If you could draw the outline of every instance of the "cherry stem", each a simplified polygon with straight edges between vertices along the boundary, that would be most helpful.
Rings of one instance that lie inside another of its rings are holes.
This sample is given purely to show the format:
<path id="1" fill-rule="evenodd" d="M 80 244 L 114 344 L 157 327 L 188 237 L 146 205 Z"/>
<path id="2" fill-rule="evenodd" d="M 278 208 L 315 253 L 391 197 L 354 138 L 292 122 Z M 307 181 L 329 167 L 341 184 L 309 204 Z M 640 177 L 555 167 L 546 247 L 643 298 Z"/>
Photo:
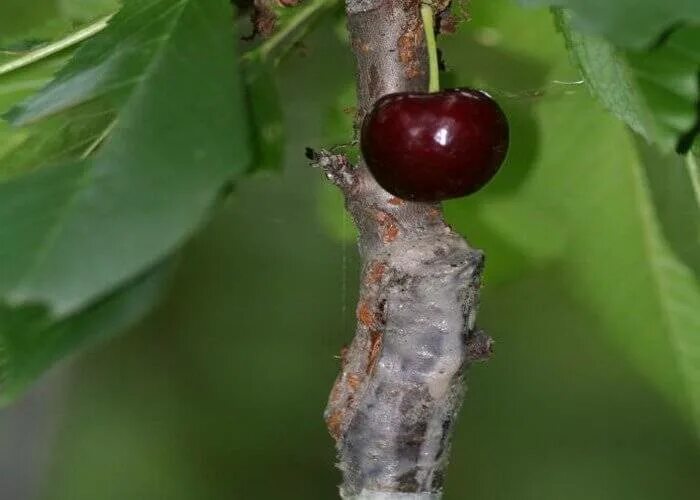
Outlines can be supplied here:
<path id="1" fill-rule="evenodd" d="M 434 11 L 430 4 L 424 3 L 421 7 L 421 13 L 424 29 L 428 54 L 429 72 L 429 84 L 428 91 L 432 93 L 440 91 L 439 76 L 439 70 L 437 50 L 434 23 Z"/>

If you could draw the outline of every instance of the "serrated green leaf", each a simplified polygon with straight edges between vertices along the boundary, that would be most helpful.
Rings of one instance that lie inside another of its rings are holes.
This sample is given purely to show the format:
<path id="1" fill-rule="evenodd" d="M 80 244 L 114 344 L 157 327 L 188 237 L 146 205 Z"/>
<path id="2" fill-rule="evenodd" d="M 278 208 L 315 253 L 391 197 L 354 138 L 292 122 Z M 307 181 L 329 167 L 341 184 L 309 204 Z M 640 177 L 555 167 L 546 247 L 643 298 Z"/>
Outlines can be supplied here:
<path id="1" fill-rule="evenodd" d="M 147 313 L 161 294 L 167 283 L 171 265 L 162 264 L 126 286 L 74 315 L 55 322 L 44 308 L 34 306 L 10 308 L 0 304 L 0 405 L 9 402 L 40 374 L 61 358 L 76 350 L 106 339 L 132 325 Z"/>
<path id="2" fill-rule="evenodd" d="M 519 0 L 522 4 L 529 5 L 561 7 L 571 10 L 574 28 L 588 33 L 601 35 L 617 45 L 629 48 L 644 49 L 652 46 L 665 31 L 680 24 L 687 23 L 700 23 L 700 3 L 695 0 Z"/>
<path id="3" fill-rule="evenodd" d="M 0 187 L 0 297 L 10 306 L 36 302 L 47 306 L 54 315 L 67 316 L 137 276 L 179 247 L 190 233 L 201 224 L 224 185 L 247 169 L 250 159 L 250 142 L 241 80 L 237 74 L 230 5 L 226 0 L 132 0 L 114 17 L 107 29 L 83 45 L 50 86 L 9 114 L 15 122 L 60 125 L 67 131 L 78 119 L 79 125 L 61 147 L 61 163 L 5 181 Z M 40 142 L 33 143 L 22 162 L 30 171 L 45 165 L 47 153 Z M 61 141 L 49 142 L 48 153 L 55 154 Z"/>
<path id="4" fill-rule="evenodd" d="M 651 142 L 655 142 L 665 151 L 676 149 L 679 143 L 693 128 L 698 118 L 698 103 L 700 99 L 700 27 L 679 29 L 670 35 L 661 46 L 649 51 L 621 51 L 602 38 L 581 34 L 572 27 L 569 12 L 561 11 L 557 13 L 558 24 L 567 41 L 567 45 L 580 68 L 586 82 L 593 93 L 607 109 L 624 121 L 634 130 Z"/>
<path id="5" fill-rule="evenodd" d="M 96 343 L 122 330 L 148 311 L 160 295 L 167 281 L 168 270 L 162 265 L 159 270 L 153 271 L 109 297 L 62 321 L 52 322 L 46 315 L 46 311 L 39 307 L 9 308 L 0 304 L 0 405 L 12 401 L 32 380 L 62 357 L 79 348 Z M 3 76 L 0 80 L 0 113 L 4 112 L 19 101 L 39 90 L 50 81 L 52 75 L 66 63 L 70 54 L 61 53 L 39 61 Z M 18 146 L 28 138 L 28 130 L 11 128 L 6 122 L 0 122 L 0 165 L 7 165 L 2 160 L 3 154 L 9 150 L 22 151 Z M 0 170 L 0 179 L 4 173 Z"/>

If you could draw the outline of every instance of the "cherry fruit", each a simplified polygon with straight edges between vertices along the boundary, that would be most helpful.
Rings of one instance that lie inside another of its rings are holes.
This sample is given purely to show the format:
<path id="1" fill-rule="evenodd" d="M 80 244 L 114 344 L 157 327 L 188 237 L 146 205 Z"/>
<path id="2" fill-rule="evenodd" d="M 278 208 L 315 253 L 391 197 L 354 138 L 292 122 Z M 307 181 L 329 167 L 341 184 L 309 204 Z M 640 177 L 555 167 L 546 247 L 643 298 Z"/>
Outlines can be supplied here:
<path id="1" fill-rule="evenodd" d="M 387 191 L 401 198 L 418 201 L 436 201 L 464 196 L 479 190 L 495 175 L 506 155 L 509 139 L 509 131 L 506 117 L 496 102 L 484 92 L 463 88 L 431 93 L 398 93 L 386 95 L 379 99 L 364 120 L 361 132 L 361 150 L 367 166 L 379 184 Z"/>

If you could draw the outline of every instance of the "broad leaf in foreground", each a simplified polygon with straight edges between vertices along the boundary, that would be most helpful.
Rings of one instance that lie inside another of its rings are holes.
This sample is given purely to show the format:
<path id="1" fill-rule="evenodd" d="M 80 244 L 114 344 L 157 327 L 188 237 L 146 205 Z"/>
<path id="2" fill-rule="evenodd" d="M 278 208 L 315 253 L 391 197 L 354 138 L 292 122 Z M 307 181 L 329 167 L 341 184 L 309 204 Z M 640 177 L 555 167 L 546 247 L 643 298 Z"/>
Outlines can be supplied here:
<path id="1" fill-rule="evenodd" d="M 586 82 L 591 90 L 607 109 L 624 121 L 635 131 L 651 142 L 655 142 L 665 151 L 676 149 L 692 130 L 700 115 L 700 27 L 684 27 L 673 32 L 656 49 L 645 51 L 624 51 L 617 48 L 603 38 L 582 34 L 572 27 L 570 12 L 558 11 L 556 15 L 559 27 L 566 39 L 567 45 L 579 67 Z"/>
<path id="2" fill-rule="evenodd" d="M 32 171 L 0 183 L 0 300 L 9 306 L 37 303 L 45 305 L 53 316 L 64 317 L 118 288 L 173 252 L 202 223 L 224 185 L 246 170 L 250 159 L 250 141 L 241 79 L 236 73 L 236 57 L 229 2 L 222 0 L 130 0 L 111 22 L 106 30 L 82 46 L 71 61 L 44 90 L 8 115 L 16 124 L 49 123 L 54 128 L 73 131 L 62 139 L 25 143 L 14 172 Z M 46 156 L 58 158 L 59 165 L 47 164 Z"/>
<path id="3" fill-rule="evenodd" d="M 74 103 L 64 89 L 73 87 L 77 77 L 87 68 L 101 65 L 100 60 L 120 57 L 107 42 L 98 38 L 79 53 L 76 61 L 58 75 L 58 79 L 41 95 L 9 114 L 29 126 L 13 129 L 1 122 L 0 180 L 13 177 L 14 203 L 6 206 L 8 220 L 17 206 L 48 201 L 58 190 L 57 203 L 70 192 L 61 193 L 62 187 L 70 189 L 76 176 L 85 175 L 93 165 L 89 162 L 74 162 L 75 157 L 94 157 L 93 153 L 107 149 L 115 124 L 122 119 L 122 108 L 147 80 L 134 82 L 115 80 L 117 87 L 124 83 L 125 89 L 99 83 L 95 99 L 90 99 L 90 88 L 75 87 L 78 97 Z M 9 401 L 34 378 L 60 358 L 75 350 L 126 328 L 146 312 L 160 296 L 168 274 L 168 266 L 160 265 L 155 269 L 122 285 L 105 297 L 100 297 L 58 319 L 42 305 L 10 306 L 0 305 L 0 401 Z M 283 148 L 281 125 L 281 112 L 271 71 L 280 59 L 320 16 L 335 4 L 335 0 L 323 0 L 284 11 L 279 23 L 280 33 L 261 45 L 264 49 L 247 58 L 246 79 L 257 148 L 256 168 L 274 167 L 280 163 Z M 0 111 L 40 86 L 51 73 L 65 61 L 65 55 L 59 55 L 5 75 L 0 81 Z M 138 39 L 127 44 L 125 58 L 132 47 L 140 56 L 122 60 L 141 63 L 142 69 L 134 68 L 150 78 L 151 67 L 161 55 L 154 53 L 150 60 L 142 54 L 151 49 L 147 41 L 142 45 Z M 238 80 L 231 82 L 228 74 L 216 91 L 225 96 L 232 93 L 230 98 L 239 118 L 245 118 L 245 109 L 240 109 Z M 244 122 L 240 128 L 228 130 L 236 145 L 247 130 Z M 237 154 L 240 166 L 245 164 L 247 151 L 244 146 Z M 113 25 L 102 37 L 120 38 Z M 236 69 L 233 57 L 218 60 Z M 164 16 L 163 1 L 146 8 L 159 9 Z M 224 103 L 217 111 L 231 119 Z M 224 37 L 229 27 L 216 24 Z M 62 7 L 76 5 L 80 0 L 69 0 Z M 36 193 L 35 186 L 52 186 Z M 199 128 L 202 118 L 201 114 L 193 126 Z M 204 80 L 205 92 L 212 93 Z M 195 59 L 191 62 L 196 66 L 202 62 Z M 237 164 L 235 158 L 230 164 L 235 168 Z M 218 182 L 214 174 L 212 186 Z M 50 166 L 63 163 L 58 169 Z M 208 114 L 205 126 L 210 126 Z M 123 13 L 114 21 L 119 23 Z M 79 9 L 70 15 L 81 14 Z M 178 146 L 186 147 L 187 140 Z M 188 117 L 181 123 L 189 124 Z"/>
<path id="4" fill-rule="evenodd" d="M 48 315 L 45 309 L 33 306 L 10 308 L 0 305 L 0 405 L 10 402 L 32 381 L 55 362 L 79 348 L 96 343 L 122 331 L 134 324 L 149 311 L 167 284 L 171 265 L 164 263 L 104 298 L 75 314 L 56 321 Z"/>

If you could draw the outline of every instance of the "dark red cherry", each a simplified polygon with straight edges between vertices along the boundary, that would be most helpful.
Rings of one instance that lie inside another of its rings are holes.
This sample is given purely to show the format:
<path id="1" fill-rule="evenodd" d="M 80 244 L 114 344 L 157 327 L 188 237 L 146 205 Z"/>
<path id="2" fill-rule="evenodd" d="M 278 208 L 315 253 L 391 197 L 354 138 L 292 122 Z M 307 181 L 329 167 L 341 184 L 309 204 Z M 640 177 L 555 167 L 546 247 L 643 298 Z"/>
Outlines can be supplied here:
<path id="1" fill-rule="evenodd" d="M 495 175 L 506 155 L 509 139 L 507 119 L 498 104 L 484 92 L 470 89 L 455 89 L 432 93 L 397 93 L 387 95 L 379 99 L 364 120 L 361 133 L 361 148 L 365 162 L 379 184 L 389 192 L 401 198 L 419 201 L 436 201 L 464 196 L 477 191 Z"/>

